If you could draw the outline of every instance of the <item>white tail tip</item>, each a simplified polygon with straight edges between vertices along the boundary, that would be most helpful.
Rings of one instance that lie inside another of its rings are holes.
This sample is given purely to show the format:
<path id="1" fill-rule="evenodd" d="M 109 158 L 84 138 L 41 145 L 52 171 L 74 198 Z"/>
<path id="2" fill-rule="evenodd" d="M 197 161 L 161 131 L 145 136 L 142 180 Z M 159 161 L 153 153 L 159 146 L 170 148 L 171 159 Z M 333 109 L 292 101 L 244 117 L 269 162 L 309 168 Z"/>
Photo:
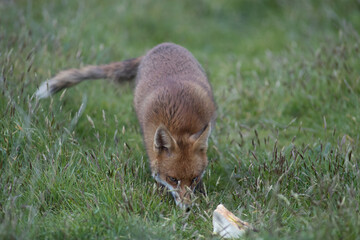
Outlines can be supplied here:
<path id="1" fill-rule="evenodd" d="M 50 90 L 50 85 L 49 81 L 46 81 L 42 83 L 38 89 L 35 94 L 37 98 L 42 99 L 42 98 L 46 98 L 52 95 L 52 94 Z"/>

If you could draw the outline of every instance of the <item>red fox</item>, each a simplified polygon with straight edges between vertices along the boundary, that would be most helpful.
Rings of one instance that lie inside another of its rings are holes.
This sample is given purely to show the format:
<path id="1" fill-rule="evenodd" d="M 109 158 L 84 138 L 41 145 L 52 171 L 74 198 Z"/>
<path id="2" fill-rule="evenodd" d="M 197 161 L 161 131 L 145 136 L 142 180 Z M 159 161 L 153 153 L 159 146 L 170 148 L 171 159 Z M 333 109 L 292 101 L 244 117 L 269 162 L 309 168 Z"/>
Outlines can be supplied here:
<path id="1" fill-rule="evenodd" d="M 72 86 L 89 79 L 113 79 L 118 82 L 135 79 L 134 106 L 142 132 L 144 142 L 150 165 L 152 175 L 156 181 L 169 189 L 177 205 L 188 210 L 191 205 L 191 194 L 202 178 L 208 163 L 207 157 L 208 139 L 216 118 L 216 109 L 211 86 L 202 67 L 188 50 L 178 45 L 171 43 L 163 43 L 154 47 L 144 56 L 106 65 L 94 66 L 89 66 L 79 69 L 70 69 L 61 72 L 51 79 L 43 83 L 35 93 L 38 98 L 47 97 L 61 90 Z"/>

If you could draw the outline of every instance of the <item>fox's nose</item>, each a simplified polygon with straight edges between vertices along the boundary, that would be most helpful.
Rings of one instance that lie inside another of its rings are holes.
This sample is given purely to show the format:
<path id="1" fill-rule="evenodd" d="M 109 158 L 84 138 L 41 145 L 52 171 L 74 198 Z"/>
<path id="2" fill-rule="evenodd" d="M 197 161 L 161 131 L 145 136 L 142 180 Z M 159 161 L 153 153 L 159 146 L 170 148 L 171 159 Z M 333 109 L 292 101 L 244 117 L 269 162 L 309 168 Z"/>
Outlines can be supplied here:
<path id="1" fill-rule="evenodd" d="M 192 205 L 192 203 L 191 199 L 189 195 L 185 194 L 187 196 L 179 197 L 180 198 L 176 199 L 176 203 L 179 207 L 187 212 L 191 210 L 190 209 Z"/>
<path id="2" fill-rule="evenodd" d="M 192 205 L 192 198 L 191 193 L 192 195 L 192 190 L 188 187 L 186 186 L 178 189 L 178 194 L 176 198 L 175 197 L 176 205 L 178 206 L 182 209 L 186 211 L 186 212 L 190 211 L 190 209 Z"/>
<path id="3" fill-rule="evenodd" d="M 180 200 L 176 200 L 176 205 L 187 212 L 189 212 L 191 208 L 191 201 L 187 200 L 183 200 L 179 199 Z"/>

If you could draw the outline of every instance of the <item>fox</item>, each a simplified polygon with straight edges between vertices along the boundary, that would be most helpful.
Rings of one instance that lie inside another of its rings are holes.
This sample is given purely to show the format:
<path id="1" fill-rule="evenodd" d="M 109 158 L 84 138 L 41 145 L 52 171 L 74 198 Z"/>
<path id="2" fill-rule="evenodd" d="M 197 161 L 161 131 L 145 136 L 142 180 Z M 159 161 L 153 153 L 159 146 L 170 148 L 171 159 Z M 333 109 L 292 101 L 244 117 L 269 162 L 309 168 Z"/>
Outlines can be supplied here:
<path id="1" fill-rule="evenodd" d="M 142 134 L 152 176 L 158 184 L 165 186 L 169 190 L 175 201 L 177 206 L 188 211 L 192 205 L 192 194 L 202 179 L 208 164 L 207 154 L 209 137 L 215 123 L 216 115 L 216 106 L 211 85 L 203 68 L 190 51 L 179 45 L 172 43 L 161 43 L 148 51 L 144 56 L 104 65 L 88 66 L 78 69 L 69 69 L 60 72 L 52 78 L 42 83 L 38 88 L 35 94 L 39 99 L 48 97 L 62 90 L 73 86 L 85 80 L 108 79 L 119 82 L 135 80 L 134 98 L 133 103 Z"/>

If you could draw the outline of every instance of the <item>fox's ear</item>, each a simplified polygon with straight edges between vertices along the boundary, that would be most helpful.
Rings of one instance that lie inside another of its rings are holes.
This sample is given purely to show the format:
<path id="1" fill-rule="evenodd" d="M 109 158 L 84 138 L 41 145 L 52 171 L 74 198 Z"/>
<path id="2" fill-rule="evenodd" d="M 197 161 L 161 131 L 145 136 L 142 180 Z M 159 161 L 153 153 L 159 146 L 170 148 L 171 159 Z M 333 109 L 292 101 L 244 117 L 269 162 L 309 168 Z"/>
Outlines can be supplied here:
<path id="1" fill-rule="evenodd" d="M 208 146 L 208 139 L 210 135 L 211 131 L 211 123 L 209 123 L 200 131 L 199 132 L 192 135 L 189 137 L 194 141 L 193 148 L 196 149 L 204 149 L 206 150 Z"/>
<path id="2" fill-rule="evenodd" d="M 166 149 L 170 150 L 171 149 L 176 145 L 175 141 L 168 130 L 166 128 L 164 125 L 160 125 L 157 129 L 155 133 L 154 140 L 154 150 L 156 151 L 160 151 Z"/>

